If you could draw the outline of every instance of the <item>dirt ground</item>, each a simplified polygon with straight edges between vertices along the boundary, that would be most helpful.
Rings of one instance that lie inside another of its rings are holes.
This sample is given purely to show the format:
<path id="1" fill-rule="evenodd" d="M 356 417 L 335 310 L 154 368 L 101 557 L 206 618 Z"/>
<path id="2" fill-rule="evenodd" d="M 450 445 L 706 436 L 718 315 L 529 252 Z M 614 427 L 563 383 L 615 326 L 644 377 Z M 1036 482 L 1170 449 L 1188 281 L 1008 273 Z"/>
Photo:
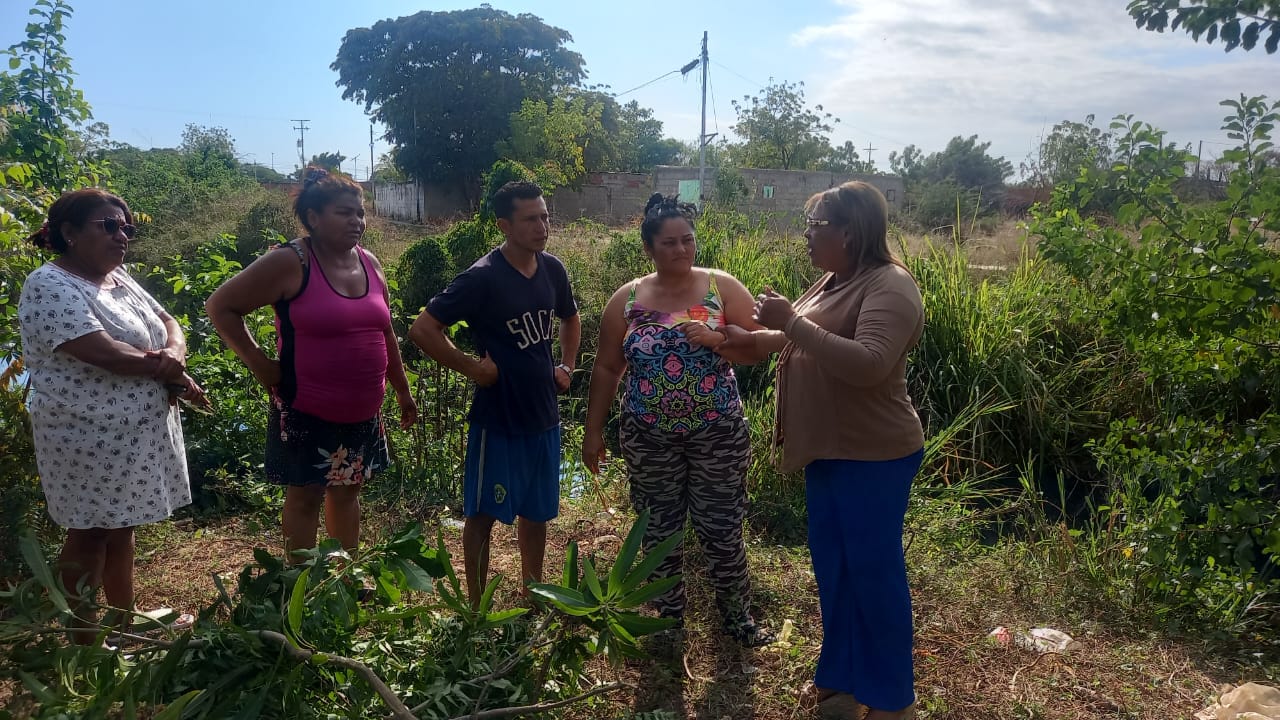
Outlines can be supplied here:
<path id="1" fill-rule="evenodd" d="M 998 565 L 961 569 L 967 579 L 957 584 L 935 557 L 913 557 L 912 588 L 917 630 L 915 650 L 919 717 L 976 720 L 1003 718 L 1087 719 L 1108 718 L 1144 719 L 1189 718 L 1208 703 L 1220 683 L 1241 683 L 1236 664 L 1202 646 L 1165 639 L 1154 633 L 1118 632 L 1101 623 L 1042 615 L 1033 594 L 1013 589 Z M 622 680 L 630 688 L 565 712 L 572 719 L 629 718 L 630 714 L 663 709 L 681 718 L 778 720 L 814 717 L 801 695 L 817 659 L 822 633 L 815 586 L 805 547 L 778 546 L 755 538 L 749 543 L 758 618 L 776 630 L 787 621 L 794 627 L 787 641 L 756 650 L 744 650 L 718 633 L 711 591 L 701 570 L 703 558 L 694 546 L 685 553 L 690 608 L 684 642 L 654 648 L 653 659 L 630 662 L 616 672 L 600 662 L 593 670 L 601 681 Z M 197 610 L 214 598 L 213 573 L 233 575 L 251 559 L 255 545 L 281 553 L 278 530 L 249 518 L 202 526 L 186 521 L 159 524 L 140 533 L 137 570 L 139 606 Z M 625 513 L 602 513 L 600 504 L 567 504 L 549 531 L 548 568 L 554 574 L 569 540 L 576 540 L 584 551 L 611 558 L 630 524 Z M 1073 635 L 1081 644 L 1064 655 L 1040 654 L 991 642 L 986 636 L 997 623 L 1017 629 L 1049 624 Z M 493 536 L 492 570 L 513 578 L 519 570 L 514 531 L 499 524 Z M 421 518 L 430 526 L 440 525 L 460 573 L 461 533 L 448 518 Z M 403 517 L 373 517 L 366 534 L 371 537 Z M 498 606 L 517 604 L 511 584 L 499 588 Z"/>

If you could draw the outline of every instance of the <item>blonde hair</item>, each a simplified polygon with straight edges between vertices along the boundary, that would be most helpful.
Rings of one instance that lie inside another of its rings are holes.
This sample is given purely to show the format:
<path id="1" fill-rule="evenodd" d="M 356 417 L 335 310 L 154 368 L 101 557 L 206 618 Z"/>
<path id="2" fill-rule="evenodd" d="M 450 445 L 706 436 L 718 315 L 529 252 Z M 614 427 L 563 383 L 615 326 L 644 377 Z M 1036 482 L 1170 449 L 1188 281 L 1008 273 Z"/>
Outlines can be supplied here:
<path id="1" fill-rule="evenodd" d="M 847 239 L 845 248 L 852 266 L 860 270 L 887 264 L 894 264 L 907 269 L 890 251 L 887 238 L 888 222 L 888 205 L 884 196 L 878 188 L 864 181 L 848 181 L 836 187 L 814 194 L 805 204 L 805 213 L 809 214 L 820 205 L 827 211 L 827 217 L 833 225 L 845 226 Z"/>

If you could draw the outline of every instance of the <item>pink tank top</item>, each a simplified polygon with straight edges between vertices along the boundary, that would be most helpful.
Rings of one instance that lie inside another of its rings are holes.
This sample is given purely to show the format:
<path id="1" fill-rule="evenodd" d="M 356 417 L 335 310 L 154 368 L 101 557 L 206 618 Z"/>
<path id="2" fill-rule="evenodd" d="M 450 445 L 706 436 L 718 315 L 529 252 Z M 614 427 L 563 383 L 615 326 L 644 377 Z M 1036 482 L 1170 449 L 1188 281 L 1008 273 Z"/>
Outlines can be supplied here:
<path id="1" fill-rule="evenodd" d="M 276 303 L 277 344 L 281 363 L 282 379 L 279 391 L 282 399 L 296 410 L 336 423 L 364 422 L 378 415 L 384 399 L 388 354 L 384 331 L 392 322 L 383 284 L 376 272 L 370 271 L 364 249 L 357 246 L 358 256 L 367 281 L 366 293 L 358 297 L 348 297 L 340 294 L 331 286 L 314 254 L 309 252 L 309 262 L 305 264 L 301 290 L 294 298 Z M 302 257 L 302 250 L 294 242 L 279 247 L 290 247 Z"/>

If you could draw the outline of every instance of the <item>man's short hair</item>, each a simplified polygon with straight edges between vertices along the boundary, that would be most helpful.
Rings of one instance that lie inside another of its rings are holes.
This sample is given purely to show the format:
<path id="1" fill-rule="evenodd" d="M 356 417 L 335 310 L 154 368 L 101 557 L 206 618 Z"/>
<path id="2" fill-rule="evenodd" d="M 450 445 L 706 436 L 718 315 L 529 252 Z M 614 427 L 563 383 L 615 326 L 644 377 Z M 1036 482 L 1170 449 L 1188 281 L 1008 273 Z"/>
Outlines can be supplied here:
<path id="1" fill-rule="evenodd" d="M 510 220 L 514 211 L 516 199 L 524 200 L 537 198 L 543 196 L 543 191 L 536 183 L 525 181 L 510 181 L 499 188 L 494 194 L 492 200 L 492 207 L 497 218 Z"/>

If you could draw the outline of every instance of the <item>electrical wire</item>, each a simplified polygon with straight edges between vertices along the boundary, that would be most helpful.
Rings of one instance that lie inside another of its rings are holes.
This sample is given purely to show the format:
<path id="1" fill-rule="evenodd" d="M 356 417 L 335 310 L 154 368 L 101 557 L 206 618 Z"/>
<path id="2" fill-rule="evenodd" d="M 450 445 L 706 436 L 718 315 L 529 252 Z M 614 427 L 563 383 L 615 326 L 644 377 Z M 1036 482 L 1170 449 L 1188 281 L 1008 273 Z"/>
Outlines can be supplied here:
<path id="1" fill-rule="evenodd" d="M 631 89 L 615 94 L 614 97 L 618 98 L 653 84 L 667 77 L 681 72 L 681 69 L 675 69 Z"/>
<path id="2" fill-rule="evenodd" d="M 763 90 L 765 86 L 757 81 L 747 77 L 716 61 L 712 61 L 713 64 L 725 70 L 731 74 Z"/>

